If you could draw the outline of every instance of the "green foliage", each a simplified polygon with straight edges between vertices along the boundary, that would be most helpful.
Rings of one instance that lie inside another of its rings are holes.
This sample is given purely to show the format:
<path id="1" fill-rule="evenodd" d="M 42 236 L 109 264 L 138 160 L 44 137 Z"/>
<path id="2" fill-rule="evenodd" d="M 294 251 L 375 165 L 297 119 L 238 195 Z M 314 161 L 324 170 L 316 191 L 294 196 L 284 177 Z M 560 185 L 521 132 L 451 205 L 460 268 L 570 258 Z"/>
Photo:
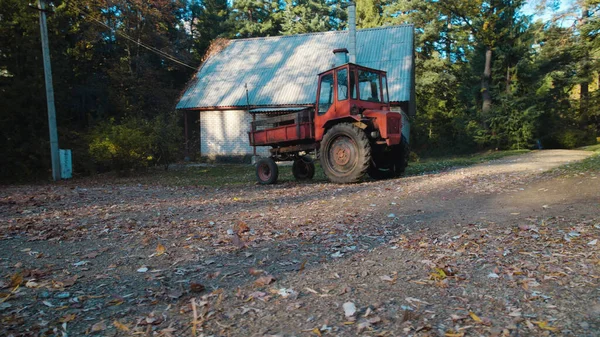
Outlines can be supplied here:
<path id="1" fill-rule="evenodd" d="M 331 9 L 323 0 L 302 0 L 298 1 L 286 0 L 284 9 L 282 15 L 281 34 L 286 35 L 298 34 L 316 32 L 331 30 L 331 18 L 330 13 Z"/>
<path id="2" fill-rule="evenodd" d="M 132 118 L 127 120 L 121 124 L 115 124 L 114 119 L 102 123 L 93 129 L 90 136 L 89 148 L 89 152 L 93 159 L 98 163 L 120 172 L 127 172 L 131 169 L 138 169 L 147 167 L 149 163 L 153 158 L 150 152 L 152 143 L 148 134 L 151 129 L 146 121 Z"/>
<path id="3" fill-rule="evenodd" d="M 556 148 L 572 149 L 578 147 L 586 145 L 595 144 L 596 140 L 596 137 L 594 132 L 576 129 L 564 129 L 550 134 L 543 138 L 543 144 L 545 147 Z"/>
<path id="4" fill-rule="evenodd" d="M 139 118 L 127 118 L 117 125 L 113 118 L 108 122 L 103 122 L 91 130 L 89 138 L 89 153 L 95 162 L 104 167 L 126 174 L 130 171 L 144 169 L 151 165 L 164 165 L 166 169 L 180 154 L 180 149 L 182 129 L 178 127 L 176 119 L 170 116 L 159 116 L 150 121 Z"/>

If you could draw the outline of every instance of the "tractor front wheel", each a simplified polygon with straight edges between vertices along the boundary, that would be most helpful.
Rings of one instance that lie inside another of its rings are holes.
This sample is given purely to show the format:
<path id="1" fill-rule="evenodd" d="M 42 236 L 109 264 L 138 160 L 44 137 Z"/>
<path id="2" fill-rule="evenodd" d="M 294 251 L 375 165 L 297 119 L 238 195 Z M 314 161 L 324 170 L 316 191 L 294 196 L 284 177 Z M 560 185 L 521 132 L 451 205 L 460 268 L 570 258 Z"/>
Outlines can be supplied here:
<path id="1" fill-rule="evenodd" d="M 256 167 L 256 175 L 258 183 L 264 185 L 273 184 L 277 182 L 278 176 L 278 166 L 272 158 L 262 158 L 257 162 Z"/>
<path id="2" fill-rule="evenodd" d="M 292 172 L 294 176 L 297 180 L 309 180 L 313 178 L 315 173 L 315 166 L 313 161 L 310 157 L 306 156 L 301 156 L 293 162 L 292 168 Z"/>
<path id="3" fill-rule="evenodd" d="M 320 158 L 321 164 L 326 175 L 332 182 L 339 183 L 354 183 L 362 179 L 368 169 L 371 158 L 371 148 L 368 140 L 363 130 L 351 124 L 345 123 L 341 123 L 330 128 L 323 138 L 320 148 Z"/>

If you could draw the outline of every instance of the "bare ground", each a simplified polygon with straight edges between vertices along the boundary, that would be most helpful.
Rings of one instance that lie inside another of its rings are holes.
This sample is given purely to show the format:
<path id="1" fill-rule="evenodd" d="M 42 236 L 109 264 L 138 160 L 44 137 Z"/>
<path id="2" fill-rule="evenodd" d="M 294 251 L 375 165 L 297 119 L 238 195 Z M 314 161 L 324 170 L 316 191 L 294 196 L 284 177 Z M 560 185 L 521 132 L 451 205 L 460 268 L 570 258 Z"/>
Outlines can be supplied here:
<path id="1" fill-rule="evenodd" d="M 255 336 L 272 335 L 295 336 L 541 336 L 545 335 L 600 336 L 600 181 L 598 172 L 566 175 L 551 169 L 589 156 L 585 151 L 541 151 L 432 175 L 350 185 L 317 183 L 225 188 L 103 185 L 96 182 L 77 181 L 49 186 L 4 187 L 0 192 L 0 330 L 1 336 L 78 336 L 86 334 L 105 336 L 155 335 L 166 336 Z"/>

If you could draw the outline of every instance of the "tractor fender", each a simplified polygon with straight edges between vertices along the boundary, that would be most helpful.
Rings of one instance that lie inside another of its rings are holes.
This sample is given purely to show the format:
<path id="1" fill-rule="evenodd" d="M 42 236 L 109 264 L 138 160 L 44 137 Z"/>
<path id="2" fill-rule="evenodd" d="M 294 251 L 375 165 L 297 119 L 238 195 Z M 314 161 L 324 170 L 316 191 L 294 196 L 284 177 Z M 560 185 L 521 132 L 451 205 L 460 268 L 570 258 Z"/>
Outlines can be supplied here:
<path id="1" fill-rule="evenodd" d="M 360 116 L 356 115 L 357 116 L 351 115 L 329 120 L 324 124 L 323 128 L 324 130 L 323 134 L 325 134 L 329 129 L 335 125 L 342 123 L 348 123 L 352 124 L 356 123 L 360 123 L 361 124 L 357 125 L 359 128 L 364 129 L 363 125 L 366 126 L 365 124 L 361 122 L 361 120 Z"/>

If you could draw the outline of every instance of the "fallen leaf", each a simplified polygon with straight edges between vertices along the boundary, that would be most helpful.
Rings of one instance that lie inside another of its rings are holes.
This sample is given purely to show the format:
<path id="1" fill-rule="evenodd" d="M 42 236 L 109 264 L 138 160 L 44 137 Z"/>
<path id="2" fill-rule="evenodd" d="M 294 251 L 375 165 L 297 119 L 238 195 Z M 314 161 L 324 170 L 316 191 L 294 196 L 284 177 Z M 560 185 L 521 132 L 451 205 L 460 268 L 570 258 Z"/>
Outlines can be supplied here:
<path id="1" fill-rule="evenodd" d="M 76 318 L 76 314 L 68 314 L 58 320 L 60 321 L 58 322 L 62 323 L 66 323 L 72 321 Z"/>
<path id="2" fill-rule="evenodd" d="M 343 309 L 346 317 L 351 317 L 355 315 L 356 311 L 356 307 L 354 303 L 351 302 L 347 302 L 343 304 Z"/>
<path id="3" fill-rule="evenodd" d="M 454 314 L 451 314 L 450 316 L 453 321 L 458 321 L 466 318 L 466 316 L 462 316 Z"/>
<path id="4" fill-rule="evenodd" d="M 31 279 L 33 280 L 28 280 L 25 285 L 25 287 L 30 288 L 38 288 L 40 286 L 39 283 L 35 282 L 35 280 Z"/>
<path id="5" fill-rule="evenodd" d="M 335 253 L 331 254 L 331 257 L 336 258 L 344 257 L 343 256 L 344 254 L 339 251 L 338 251 Z"/>
<path id="6" fill-rule="evenodd" d="M 397 275 L 393 277 L 392 277 L 388 275 L 379 276 L 382 281 L 390 282 L 391 283 L 395 283 L 397 279 Z"/>
<path id="7" fill-rule="evenodd" d="M 129 327 L 124 324 L 120 323 L 119 321 L 115 320 L 113 323 L 114 326 L 119 330 L 124 331 L 126 332 L 130 330 Z"/>
<path id="8" fill-rule="evenodd" d="M 409 303 L 413 304 L 413 302 L 421 303 L 426 305 L 430 305 L 431 304 L 427 302 L 416 298 L 410 297 L 408 297 L 404 299 Z"/>
<path id="9" fill-rule="evenodd" d="M 443 269 L 439 268 L 435 268 L 435 272 L 434 272 L 430 274 L 430 279 L 432 280 L 436 280 L 438 281 L 443 280 L 447 278 L 447 275 Z"/>
<path id="10" fill-rule="evenodd" d="M 266 296 L 267 294 L 264 292 L 257 291 L 248 295 L 250 299 L 260 299 Z"/>
<path id="11" fill-rule="evenodd" d="M 371 324 L 368 322 L 362 322 L 357 325 L 357 332 L 360 333 L 364 331 L 365 329 L 369 328 Z"/>
<path id="12" fill-rule="evenodd" d="M 20 274 L 22 273 L 17 272 L 11 276 L 10 282 L 8 286 L 8 288 L 13 288 L 22 284 L 23 282 L 23 276 Z"/>
<path id="13" fill-rule="evenodd" d="M 268 285 L 276 281 L 276 280 L 277 279 L 270 275 L 265 275 L 267 276 L 263 276 L 257 279 L 254 283 L 255 286 L 259 287 L 263 286 Z"/>
<path id="14" fill-rule="evenodd" d="M 104 331 L 107 327 L 104 321 L 102 321 L 97 323 L 96 323 L 92 326 L 91 331 L 91 332 L 95 332 Z"/>
<path id="15" fill-rule="evenodd" d="M 545 330 L 552 331 L 554 332 L 559 330 L 558 328 L 554 327 L 548 326 L 548 322 L 544 321 L 533 321 L 540 329 Z"/>
<path id="16" fill-rule="evenodd" d="M 155 256 L 159 256 L 162 255 L 166 253 L 166 248 L 160 243 L 159 242 L 156 248 L 156 251 Z"/>
<path id="17" fill-rule="evenodd" d="M 250 231 L 250 229 L 248 225 L 244 222 L 243 221 L 239 221 L 234 227 L 234 231 L 239 235 L 240 235 L 243 233 Z"/>
<path id="18" fill-rule="evenodd" d="M 98 252 L 91 252 L 83 256 L 83 258 L 92 259 L 96 258 L 100 253 Z"/>
<path id="19" fill-rule="evenodd" d="M 299 272 L 302 272 L 305 268 L 305 266 L 307 262 L 306 258 L 301 264 L 300 269 L 299 267 Z"/>
<path id="20" fill-rule="evenodd" d="M 205 290 L 205 286 L 199 283 L 195 283 L 193 282 L 191 283 L 190 284 L 190 288 L 191 292 L 195 292 L 197 293 L 201 292 Z"/>
<path id="21" fill-rule="evenodd" d="M 75 275 L 71 277 L 63 280 L 62 282 L 65 287 L 68 287 L 74 285 L 79 276 Z"/>
<path id="22" fill-rule="evenodd" d="M 254 276 L 258 276 L 263 274 L 266 272 L 263 270 L 252 268 L 250 268 L 249 271 L 250 274 Z"/>
<path id="23" fill-rule="evenodd" d="M 481 317 L 480 319 L 474 312 L 469 312 L 469 316 L 476 322 L 478 323 L 482 323 Z"/>
<path id="24" fill-rule="evenodd" d="M 448 337 L 463 337 L 465 334 L 461 332 L 459 333 L 452 332 L 448 332 L 443 336 Z"/>

